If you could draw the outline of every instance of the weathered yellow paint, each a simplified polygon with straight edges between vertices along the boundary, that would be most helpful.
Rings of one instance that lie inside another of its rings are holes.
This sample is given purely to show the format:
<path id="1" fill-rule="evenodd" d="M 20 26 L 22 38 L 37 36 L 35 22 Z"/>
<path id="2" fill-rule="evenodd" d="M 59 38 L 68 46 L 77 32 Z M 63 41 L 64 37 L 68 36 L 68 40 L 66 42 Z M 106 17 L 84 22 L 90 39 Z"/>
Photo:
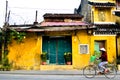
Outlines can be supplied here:
<path id="1" fill-rule="evenodd" d="M 115 22 L 115 18 L 116 19 L 112 11 L 116 10 L 116 7 L 108 7 L 110 8 L 106 7 L 103 8 L 101 7 L 102 8 L 98 7 L 92 6 L 92 9 L 91 9 L 93 13 L 93 14 L 90 15 L 94 17 L 91 18 L 95 21 L 93 22 L 102 22 L 100 21 L 99 21 L 99 17 L 102 17 L 100 16 L 99 15 L 99 9 L 104 9 L 105 15 L 105 21 L 101 21 L 104 22 Z M 89 0 L 92 2 L 104 3 L 107 2 L 116 3 L 116 0 Z"/>
<path id="2" fill-rule="evenodd" d="M 76 68 L 81 69 L 82 68 L 89 63 L 89 60 L 90 54 L 81 54 L 79 51 L 79 44 L 86 44 L 90 45 L 91 44 L 90 41 L 90 36 L 88 36 L 86 30 L 82 30 L 84 31 L 79 31 L 77 34 L 72 37 L 72 43 L 73 47 L 72 45 L 73 60 L 73 68 L 74 68 L 78 69 Z"/>
<path id="3" fill-rule="evenodd" d="M 105 21 L 102 22 L 114 22 L 115 22 L 115 18 L 114 13 L 113 15 L 111 11 L 115 10 L 115 7 L 111 8 L 112 7 L 108 8 L 103 8 L 105 12 Z M 92 10 L 94 13 L 94 22 L 100 22 L 102 21 L 99 21 L 99 16 L 100 18 L 99 13 L 99 9 L 101 8 L 97 8 L 96 6 L 96 9 L 93 5 Z"/>
<path id="4" fill-rule="evenodd" d="M 42 39 L 41 41 L 42 38 L 39 36 L 34 35 L 36 34 L 30 33 L 26 35 L 26 38 L 25 38 L 23 43 L 16 43 L 16 41 L 13 41 L 12 44 L 9 45 L 9 55 L 8 53 L 9 62 L 12 63 L 14 68 L 17 69 L 21 68 L 26 69 L 31 69 L 36 68 L 36 69 L 40 67 L 40 53 L 42 52 L 41 50 L 42 46 L 41 45 L 42 41 L 41 43 Z"/>
<path id="5" fill-rule="evenodd" d="M 101 41 L 105 40 L 103 41 L 105 41 L 105 45 L 107 45 L 105 47 L 107 51 L 108 59 L 109 62 L 112 62 L 116 57 L 116 36 L 112 35 L 114 36 L 91 36 L 87 35 L 85 31 L 79 31 L 77 35 L 72 37 L 72 41 L 73 47 L 72 45 L 73 60 L 73 68 L 80 68 L 81 69 L 85 66 L 89 64 L 89 60 L 91 55 L 94 54 L 94 43 L 96 40 Z M 80 44 L 88 44 L 89 46 L 89 54 L 80 54 L 78 48 L 79 50 L 78 45 Z M 78 39 L 75 38 L 79 37 L 78 38 Z"/>
<path id="6" fill-rule="evenodd" d="M 96 40 L 101 41 L 99 40 L 104 40 L 105 42 L 105 47 L 107 51 L 108 61 L 111 62 L 116 58 L 116 36 L 115 35 L 111 36 L 113 35 L 109 36 L 111 35 L 107 36 L 108 35 L 104 36 L 93 36 L 91 37 L 92 41 L 91 39 L 91 44 L 94 44 L 95 39 Z M 95 47 L 91 48 L 91 52 L 93 53 L 94 52 L 94 48 Z"/>

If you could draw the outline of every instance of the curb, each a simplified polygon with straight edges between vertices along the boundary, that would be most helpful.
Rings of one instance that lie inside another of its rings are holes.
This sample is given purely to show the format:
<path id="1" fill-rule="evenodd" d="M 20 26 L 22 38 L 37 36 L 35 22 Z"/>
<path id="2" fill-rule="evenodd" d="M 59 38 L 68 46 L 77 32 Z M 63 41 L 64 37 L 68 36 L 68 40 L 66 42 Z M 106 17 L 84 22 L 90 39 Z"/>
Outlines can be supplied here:
<path id="1" fill-rule="evenodd" d="M 83 74 L 82 70 L 78 71 L 79 70 L 75 71 L 26 71 L 19 70 L 15 71 L 0 71 L 0 74 L 14 74 L 27 75 L 83 75 Z M 117 71 L 117 75 L 120 75 L 120 71 Z"/>
<path id="2" fill-rule="evenodd" d="M 19 70 L 21 71 L 18 70 L 16 71 L 0 71 L 0 74 L 19 74 L 32 75 L 82 75 L 82 71 L 23 71 Z"/>

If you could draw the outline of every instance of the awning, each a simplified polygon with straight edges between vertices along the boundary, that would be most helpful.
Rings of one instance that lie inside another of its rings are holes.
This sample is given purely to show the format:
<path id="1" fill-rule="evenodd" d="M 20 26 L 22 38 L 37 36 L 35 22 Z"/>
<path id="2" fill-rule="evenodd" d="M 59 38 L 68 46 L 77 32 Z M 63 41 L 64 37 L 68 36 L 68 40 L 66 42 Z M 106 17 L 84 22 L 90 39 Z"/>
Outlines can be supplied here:
<path id="1" fill-rule="evenodd" d="M 91 24 L 88 24 L 84 22 L 43 22 L 34 26 L 29 27 L 31 26 L 27 27 L 29 26 L 26 27 L 22 26 L 23 27 L 18 26 L 20 27 L 14 27 L 16 26 L 12 27 L 12 26 L 8 28 L 14 29 L 18 31 L 25 31 L 38 32 L 51 31 L 66 31 L 79 30 L 87 29 L 91 29 L 94 27 L 89 25 Z"/>
<path id="2" fill-rule="evenodd" d="M 26 29 L 26 31 L 38 32 L 51 31 L 67 31 L 78 30 L 87 29 L 87 26 L 83 26 L 85 27 L 44 27 L 36 28 Z"/>
<path id="3" fill-rule="evenodd" d="M 120 33 L 120 26 L 116 24 L 113 25 L 113 24 L 100 25 L 99 23 L 99 25 L 95 25 L 96 27 L 95 34 L 102 34 L 100 35 L 105 34 L 111 35 L 112 34 L 116 34 Z"/>
<path id="4" fill-rule="evenodd" d="M 12 27 L 8 29 L 14 29 L 18 31 L 27 31 L 34 32 L 38 32 L 51 31 L 68 31 L 79 30 L 88 29 L 92 29 L 92 27 L 86 26 L 70 26 L 72 27 L 67 26 L 65 27 L 38 27 L 24 28 L 20 28 Z"/>

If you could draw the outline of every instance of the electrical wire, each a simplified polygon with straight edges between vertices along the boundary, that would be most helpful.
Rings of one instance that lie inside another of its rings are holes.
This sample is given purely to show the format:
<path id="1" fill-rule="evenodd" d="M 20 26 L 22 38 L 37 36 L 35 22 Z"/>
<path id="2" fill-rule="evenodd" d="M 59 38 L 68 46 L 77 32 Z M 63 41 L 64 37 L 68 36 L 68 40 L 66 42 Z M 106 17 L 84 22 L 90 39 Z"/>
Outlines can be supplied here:
<path id="1" fill-rule="evenodd" d="M 7 7 L 9 8 L 13 9 L 11 8 L 22 9 L 32 9 L 30 10 L 34 9 L 37 10 L 35 9 L 40 10 L 74 10 L 72 9 L 58 9 L 46 8 L 37 8 L 25 7 Z"/>

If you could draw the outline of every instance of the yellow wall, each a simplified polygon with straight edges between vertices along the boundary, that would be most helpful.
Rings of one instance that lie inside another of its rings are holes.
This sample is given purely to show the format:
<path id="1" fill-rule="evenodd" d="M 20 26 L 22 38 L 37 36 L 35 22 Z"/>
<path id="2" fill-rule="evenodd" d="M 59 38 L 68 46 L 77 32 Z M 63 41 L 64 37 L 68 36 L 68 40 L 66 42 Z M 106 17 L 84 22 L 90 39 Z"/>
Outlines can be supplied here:
<path id="1" fill-rule="evenodd" d="M 116 36 L 112 35 L 108 35 L 110 36 L 92 36 L 91 39 L 92 37 L 91 44 L 94 44 L 94 41 L 97 40 L 104 40 L 105 42 L 105 46 L 107 53 L 108 57 L 108 61 L 111 62 L 112 62 L 115 57 L 116 59 Z M 94 46 L 92 49 L 91 47 L 91 52 L 94 52 L 93 49 L 94 51 Z"/>
<path id="2" fill-rule="evenodd" d="M 91 45 L 90 40 L 91 42 L 90 36 L 87 36 L 87 33 L 84 29 L 83 31 L 79 31 L 77 34 L 72 37 L 72 46 L 73 60 L 73 68 L 77 68 L 81 69 L 82 68 L 89 63 L 89 60 L 90 54 L 81 54 L 79 51 L 79 46 L 78 48 L 79 44 L 86 44 Z"/>
<path id="3" fill-rule="evenodd" d="M 108 8 L 102 8 L 105 9 L 105 21 L 102 21 L 103 22 L 115 22 L 115 17 L 113 13 L 111 12 L 116 9 L 114 8 L 116 7 L 110 8 L 112 7 Z M 92 9 L 94 13 L 94 22 L 100 22 L 102 22 L 100 21 L 99 21 L 99 17 L 102 17 L 98 15 L 99 13 L 99 9 L 101 8 L 96 8 L 93 6 L 92 8 L 94 9 Z"/>
<path id="4" fill-rule="evenodd" d="M 72 46 L 73 60 L 73 68 L 77 68 L 81 69 L 85 66 L 89 64 L 90 55 L 94 53 L 94 44 L 95 40 L 99 40 L 98 41 L 102 40 L 106 41 L 105 44 L 105 49 L 106 47 L 109 62 L 112 62 L 116 57 L 116 36 L 92 36 L 86 35 L 88 34 L 84 31 L 81 31 L 77 33 L 77 36 L 74 35 L 72 38 Z M 80 54 L 78 48 L 79 50 L 78 45 L 80 44 L 88 44 L 89 46 L 89 54 Z M 77 39 L 79 38 L 79 40 Z M 78 35 L 78 38 L 77 37 Z"/>
<path id="5" fill-rule="evenodd" d="M 40 36 L 36 36 L 36 34 L 34 33 L 30 33 L 28 34 L 27 34 L 25 39 L 24 39 L 23 43 L 16 43 L 16 41 L 13 41 L 12 44 L 9 45 L 9 52 L 8 57 L 11 64 L 12 62 L 14 69 L 22 69 L 20 68 L 25 69 L 32 69 L 37 67 L 38 69 L 40 66 L 40 55 L 42 46 L 41 45 L 42 38 Z"/>

